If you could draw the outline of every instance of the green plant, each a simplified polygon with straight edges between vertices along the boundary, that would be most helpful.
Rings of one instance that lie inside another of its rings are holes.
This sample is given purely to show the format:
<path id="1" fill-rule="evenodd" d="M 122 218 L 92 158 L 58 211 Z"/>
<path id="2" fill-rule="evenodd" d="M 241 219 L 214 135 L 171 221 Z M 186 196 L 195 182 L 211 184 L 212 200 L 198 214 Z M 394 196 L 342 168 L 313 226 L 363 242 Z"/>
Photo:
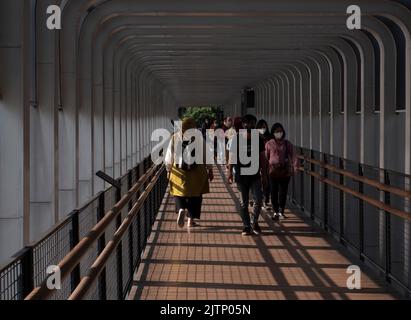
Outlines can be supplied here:
<path id="1" fill-rule="evenodd" d="M 189 117 L 195 120 L 198 126 L 200 127 L 203 123 L 205 119 L 217 119 L 217 116 L 220 111 L 220 109 L 216 107 L 187 107 L 187 108 L 183 114 L 182 119 L 187 118 Z"/>

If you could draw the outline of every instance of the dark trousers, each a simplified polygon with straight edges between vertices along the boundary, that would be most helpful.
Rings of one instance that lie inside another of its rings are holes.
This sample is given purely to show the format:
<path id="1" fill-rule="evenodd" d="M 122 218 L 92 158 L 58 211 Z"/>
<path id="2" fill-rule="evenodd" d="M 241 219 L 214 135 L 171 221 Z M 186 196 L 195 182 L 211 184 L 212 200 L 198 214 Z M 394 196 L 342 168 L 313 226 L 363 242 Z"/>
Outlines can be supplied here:
<path id="1" fill-rule="evenodd" d="M 271 194 L 271 200 L 274 212 L 280 212 L 278 211 L 284 212 L 287 200 L 288 186 L 291 178 L 289 177 L 285 177 L 287 178 L 270 178 Z"/>
<path id="2" fill-rule="evenodd" d="M 270 201 L 271 191 L 270 182 L 269 184 L 268 180 L 266 184 L 262 184 L 263 189 L 264 203 L 264 204 L 268 205 Z"/>
<path id="3" fill-rule="evenodd" d="M 244 227 L 250 227 L 252 223 L 257 223 L 261 210 L 263 198 L 261 181 L 260 177 L 252 178 L 246 176 L 240 178 L 237 182 L 237 187 L 240 193 L 241 199 L 241 206 L 240 215 L 243 221 Z M 249 200 L 250 190 L 253 197 L 254 202 L 252 219 L 251 221 L 248 208 L 249 206 Z"/>
<path id="4" fill-rule="evenodd" d="M 187 209 L 188 212 L 187 216 L 190 218 L 200 219 L 201 213 L 202 202 L 203 198 L 202 196 L 196 197 L 180 197 L 176 196 L 175 198 L 176 210 L 178 213 L 180 209 Z"/>

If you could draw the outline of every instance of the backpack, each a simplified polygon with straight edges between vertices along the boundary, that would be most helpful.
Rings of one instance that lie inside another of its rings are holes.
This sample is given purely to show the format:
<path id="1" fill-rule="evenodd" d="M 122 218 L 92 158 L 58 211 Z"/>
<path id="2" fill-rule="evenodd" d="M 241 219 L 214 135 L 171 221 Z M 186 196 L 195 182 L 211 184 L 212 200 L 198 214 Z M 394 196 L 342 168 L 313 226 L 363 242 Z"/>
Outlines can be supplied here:
<path id="1" fill-rule="evenodd" d="M 269 166 L 269 177 L 275 179 L 279 179 L 286 178 L 290 176 L 292 171 L 291 168 L 291 162 L 289 158 L 289 144 L 287 140 L 285 142 L 286 154 L 284 163 L 278 166 L 273 166 L 271 163 Z"/>
<path id="2" fill-rule="evenodd" d="M 237 135 L 236 139 L 235 144 L 237 155 L 237 163 L 233 166 L 234 176 L 234 181 L 238 183 L 242 183 L 246 184 L 251 181 L 256 180 L 254 179 L 260 178 L 260 173 L 258 172 L 257 174 L 251 175 L 241 175 L 241 169 L 244 168 L 249 167 L 252 165 L 250 164 L 243 164 L 239 161 L 240 145 L 239 136 Z M 247 146 L 246 144 L 247 151 L 247 155 L 250 156 L 251 150 L 251 141 L 247 141 Z M 231 146 L 233 142 L 232 140 L 231 144 Z M 260 144 L 260 140 L 259 141 Z"/>
<path id="3" fill-rule="evenodd" d="M 187 153 L 186 147 L 193 141 L 182 140 L 182 155 L 183 155 L 182 159 L 181 164 L 177 163 L 174 165 L 178 168 L 184 171 L 188 171 L 196 167 L 197 164 L 195 163 L 191 164 L 187 164 L 185 161 L 184 155 Z M 194 149 L 191 154 L 192 157 L 194 157 Z"/>

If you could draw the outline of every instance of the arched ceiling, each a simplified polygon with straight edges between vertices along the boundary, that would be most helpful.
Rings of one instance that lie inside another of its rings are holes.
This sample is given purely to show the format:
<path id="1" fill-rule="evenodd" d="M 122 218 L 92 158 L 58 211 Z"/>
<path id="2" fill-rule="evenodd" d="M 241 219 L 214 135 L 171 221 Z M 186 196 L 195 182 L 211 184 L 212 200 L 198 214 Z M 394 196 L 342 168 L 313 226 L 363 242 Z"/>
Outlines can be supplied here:
<path id="1" fill-rule="evenodd" d="M 390 19 L 403 21 L 404 27 L 409 27 L 410 22 L 400 18 L 410 15 L 398 2 L 374 0 L 358 2 L 362 10 L 365 27 L 370 32 L 360 40 L 357 33 L 346 28 L 347 8 L 353 1 L 246 1 L 242 0 L 214 1 L 164 1 L 160 0 L 148 1 L 114 0 L 86 1 L 64 0 L 62 4 L 64 16 L 63 25 L 72 26 L 72 35 L 68 35 L 68 39 L 76 37 L 80 58 L 86 64 L 79 67 L 84 77 L 92 77 L 92 72 L 97 72 L 98 64 L 88 68 L 87 63 L 95 64 L 95 55 L 105 55 L 105 50 L 110 47 L 116 52 L 121 51 L 121 55 L 136 71 L 144 70 L 170 90 L 180 105 L 201 104 L 211 104 L 222 105 L 239 95 L 242 87 L 255 85 L 260 81 L 272 76 L 281 65 L 287 66 L 326 47 L 332 47 L 336 40 L 351 38 L 357 41 L 358 47 L 364 42 L 363 46 L 370 45 L 371 24 L 378 20 L 377 16 L 385 16 Z"/>

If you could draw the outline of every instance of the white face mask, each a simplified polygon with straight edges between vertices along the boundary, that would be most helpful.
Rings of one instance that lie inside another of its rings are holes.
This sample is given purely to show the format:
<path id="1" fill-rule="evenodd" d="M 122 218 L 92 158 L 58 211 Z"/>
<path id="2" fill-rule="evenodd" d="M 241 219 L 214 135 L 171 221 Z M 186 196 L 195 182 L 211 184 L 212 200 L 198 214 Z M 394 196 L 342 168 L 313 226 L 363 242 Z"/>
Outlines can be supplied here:
<path id="1" fill-rule="evenodd" d="M 278 132 L 274 134 L 274 136 L 277 140 L 281 140 L 283 136 L 283 132 Z"/>
<path id="2" fill-rule="evenodd" d="M 260 133 L 260 134 L 264 135 L 265 134 L 267 129 L 265 128 L 260 128 L 262 129 L 258 129 Z"/>

